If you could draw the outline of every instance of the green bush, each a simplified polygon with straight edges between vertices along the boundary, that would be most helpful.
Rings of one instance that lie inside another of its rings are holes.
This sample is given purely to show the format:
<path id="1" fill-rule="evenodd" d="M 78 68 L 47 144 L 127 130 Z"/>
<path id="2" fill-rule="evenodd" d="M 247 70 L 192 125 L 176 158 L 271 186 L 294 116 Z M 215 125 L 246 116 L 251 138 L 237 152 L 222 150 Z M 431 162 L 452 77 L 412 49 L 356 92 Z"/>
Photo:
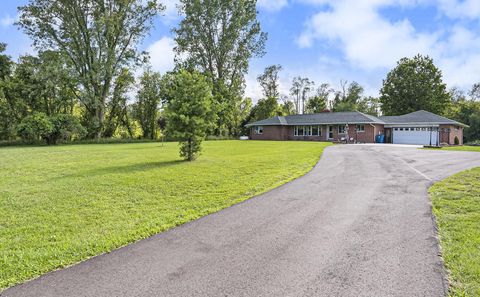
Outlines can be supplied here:
<path id="1" fill-rule="evenodd" d="M 58 114 L 50 117 L 50 121 L 54 128 L 52 132 L 45 139 L 48 145 L 56 144 L 60 140 L 70 140 L 74 135 L 78 138 L 82 138 L 86 134 L 86 130 L 74 116 L 67 114 Z"/>
<path id="2" fill-rule="evenodd" d="M 27 141 L 32 142 L 38 141 L 42 139 L 46 139 L 54 130 L 54 126 L 50 120 L 50 118 L 44 113 L 34 113 L 31 115 L 24 118 L 18 126 L 17 129 L 18 135 L 23 139 Z"/>
<path id="3" fill-rule="evenodd" d="M 22 139 L 28 142 L 36 142 L 43 139 L 49 145 L 57 144 L 58 140 L 70 140 L 74 136 L 80 138 L 84 136 L 86 132 L 85 128 L 79 123 L 78 119 L 71 115 L 65 114 L 60 114 L 49 116 L 43 113 L 35 113 L 24 118 L 19 125 L 17 131 Z"/>
<path id="4" fill-rule="evenodd" d="M 456 135 L 454 139 L 454 144 L 457 145 L 459 145 L 460 144 L 459 139 Z"/>

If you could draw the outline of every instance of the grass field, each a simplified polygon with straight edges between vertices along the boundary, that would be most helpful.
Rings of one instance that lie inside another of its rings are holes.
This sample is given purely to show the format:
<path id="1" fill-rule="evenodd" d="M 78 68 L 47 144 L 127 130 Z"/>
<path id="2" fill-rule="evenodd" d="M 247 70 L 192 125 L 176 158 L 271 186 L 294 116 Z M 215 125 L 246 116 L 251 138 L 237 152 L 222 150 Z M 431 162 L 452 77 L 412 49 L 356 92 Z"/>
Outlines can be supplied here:
<path id="1" fill-rule="evenodd" d="M 163 146 L 159 143 L 79 145 L 48 147 L 18 147 L 0 148 L 0 290 L 52 270 L 92 257 L 227 207 L 278 186 L 306 173 L 314 166 L 327 143 L 307 142 L 218 141 L 204 142 L 204 152 L 196 162 L 182 162 L 178 156 L 178 144 L 169 142 Z"/>
<path id="2" fill-rule="evenodd" d="M 437 221 L 444 260 L 447 268 L 450 274 L 451 285 L 450 296 L 480 296 L 480 168 L 476 168 L 471 170 L 460 173 L 434 185 L 430 190 L 433 204 L 433 210 Z"/>

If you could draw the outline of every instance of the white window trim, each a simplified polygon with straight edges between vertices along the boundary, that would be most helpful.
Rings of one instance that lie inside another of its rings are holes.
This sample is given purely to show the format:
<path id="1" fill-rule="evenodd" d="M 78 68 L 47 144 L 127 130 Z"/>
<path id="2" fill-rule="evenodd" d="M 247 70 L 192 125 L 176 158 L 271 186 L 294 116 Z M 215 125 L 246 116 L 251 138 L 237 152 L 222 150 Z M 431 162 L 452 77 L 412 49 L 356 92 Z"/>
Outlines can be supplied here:
<path id="1" fill-rule="evenodd" d="M 255 134 L 259 135 L 263 134 L 263 128 L 264 130 L 263 126 L 259 126 L 255 126 Z M 259 128 L 261 127 L 261 129 Z M 259 131 L 261 130 L 261 132 Z"/>
<path id="2" fill-rule="evenodd" d="M 342 134 L 348 134 L 346 133 L 346 129 L 345 125 L 338 125 L 337 128 L 337 132 L 339 135 Z M 340 132 L 340 128 L 343 127 L 343 132 Z"/>
<path id="3" fill-rule="evenodd" d="M 359 132 L 365 132 L 365 125 L 363 124 L 357 124 L 356 127 L 356 131 Z M 359 127 L 362 127 L 363 125 L 363 129 L 360 130 Z"/>

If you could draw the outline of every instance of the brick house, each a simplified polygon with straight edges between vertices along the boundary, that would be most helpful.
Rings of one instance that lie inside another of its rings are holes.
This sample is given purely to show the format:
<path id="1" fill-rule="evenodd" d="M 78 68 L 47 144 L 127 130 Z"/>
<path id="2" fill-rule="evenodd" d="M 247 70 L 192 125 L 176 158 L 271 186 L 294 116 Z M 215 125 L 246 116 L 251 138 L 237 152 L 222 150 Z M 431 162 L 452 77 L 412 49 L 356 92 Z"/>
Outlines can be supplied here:
<path id="1" fill-rule="evenodd" d="M 466 125 L 426 111 L 421 110 L 400 116 L 385 116 L 377 117 L 358 112 L 328 112 L 324 113 L 282 116 L 277 116 L 267 119 L 247 124 L 250 129 L 250 139 L 257 140 L 301 140 L 324 141 L 343 141 L 355 143 L 374 143 L 377 135 L 383 135 L 386 143 L 434 145 L 444 144 L 453 145 L 457 137 L 459 145 L 463 143 L 463 129 Z"/>

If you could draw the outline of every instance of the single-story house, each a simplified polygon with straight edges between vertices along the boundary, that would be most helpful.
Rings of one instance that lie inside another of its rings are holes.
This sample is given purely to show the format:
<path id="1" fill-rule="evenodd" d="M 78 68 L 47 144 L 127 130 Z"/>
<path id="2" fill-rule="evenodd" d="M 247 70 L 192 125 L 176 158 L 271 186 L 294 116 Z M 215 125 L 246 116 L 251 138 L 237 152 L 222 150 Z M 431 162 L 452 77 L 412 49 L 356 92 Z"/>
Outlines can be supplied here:
<path id="1" fill-rule="evenodd" d="M 303 140 L 326 141 L 341 141 L 359 143 L 372 143 L 376 142 L 377 135 L 383 135 L 384 142 L 388 143 L 403 144 L 434 145 L 444 144 L 455 145 L 455 137 L 461 145 L 463 141 L 463 129 L 467 125 L 423 110 L 399 116 L 383 116 L 377 117 L 358 112 L 329 112 L 314 114 L 304 114 L 274 117 L 247 124 L 250 129 L 250 139 L 257 140 Z"/>

